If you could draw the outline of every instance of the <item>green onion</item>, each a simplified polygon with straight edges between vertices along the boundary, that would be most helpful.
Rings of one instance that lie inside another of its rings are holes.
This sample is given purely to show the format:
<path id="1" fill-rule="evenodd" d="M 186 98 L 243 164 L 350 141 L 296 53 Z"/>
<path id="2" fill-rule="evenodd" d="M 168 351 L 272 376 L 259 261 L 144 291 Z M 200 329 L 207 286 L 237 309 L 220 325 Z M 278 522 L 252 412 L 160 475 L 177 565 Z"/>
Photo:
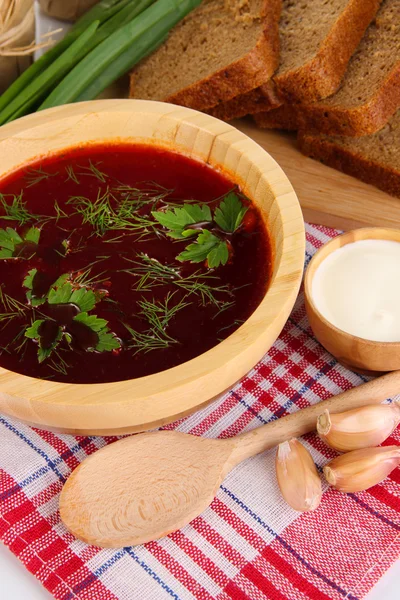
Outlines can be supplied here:
<path id="1" fill-rule="evenodd" d="M 96 79 L 101 77 L 103 72 L 107 72 L 107 76 L 109 80 L 111 70 L 118 64 L 118 71 L 121 75 L 123 66 L 125 71 L 135 64 L 154 47 L 158 40 L 165 37 L 165 33 L 177 23 L 189 12 L 199 4 L 201 0 L 159 0 L 130 22 L 111 35 L 88 54 L 60 83 L 40 107 L 39 110 L 75 101 L 83 95 L 88 99 L 88 88 L 96 89 Z M 115 70 L 113 80 L 117 77 Z M 98 87 L 102 89 L 103 81 Z"/>
<path id="2" fill-rule="evenodd" d="M 95 35 L 87 46 L 83 49 L 81 58 L 87 55 L 95 47 L 128 22 L 130 21 L 142 12 L 156 0 L 125 0 L 125 6 L 99 27 Z"/>
<path id="3" fill-rule="evenodd" d="M 117 79 L 126 73 L 132 66 L 156 50 L 168 37 L 168 34 L 159 39 L 141 55 L 140 54 L 139 59 L 136 55 L 136 48 L 134 47 L 126 51 L 102 72 L 100 76 L 91 83 L 74 101 L 75 102 L 85 101 L 94 99 Z M 169 26 L 166 33 L 170 30 Z M 42 110 L 41 106 L 38 110 Z"/>
<path id="4" fill-rule="evenodd" d="M 54 79 L 59 80 L 68 72 L 75 63 L 76 56 L 78 55 L 95 33 L 99 25 L 99 21 L 95 21 L 88 27 L 86 31 L 79 36 L 69 47 L 66 51 L 53 62 L 51 66 L 47 69 L 28 85 L 26 89 L 5 108 L 0 114 L 0 125 L 24 114 L 42 97 L 43 93 L 52 88 L 54 84 Z"/>
<path id="5" fill-rule="evenodd" d="M 101 23 L 105 22 L 116 13 L 122 9 L 126 4 L 131 2 L 131 0 L 102 0 L 79 19 L 65 37 L 52 48 L 46 52 L 26 70 L 22 73 L 14 83 L 0 96 L 0 112 L 9 105 L 11 101 L 24 91 L 27 85 L 31 82 L 50 65 L 51 65 L 58 56 L 67 49 L 92 22 L 97 20 Z"/>

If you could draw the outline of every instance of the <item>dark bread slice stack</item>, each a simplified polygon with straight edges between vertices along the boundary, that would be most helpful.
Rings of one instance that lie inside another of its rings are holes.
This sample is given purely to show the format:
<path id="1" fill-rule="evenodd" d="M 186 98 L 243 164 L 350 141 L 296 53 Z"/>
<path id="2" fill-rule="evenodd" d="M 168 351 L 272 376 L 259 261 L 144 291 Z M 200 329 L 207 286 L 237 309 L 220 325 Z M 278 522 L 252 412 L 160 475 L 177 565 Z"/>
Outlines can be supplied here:
<path id="1" fill-rule="evenodd" d="M 266 83 L 245 94 L 240 95 L 228 101 L 219 104 L 205 111 L 211 115 L 222 120 L 228 121 L 236 118 L 240 118 L 249 114 L 253 114 L 266 110 L 267 105 L 271 110 L 276 107 L 280 107 L 282 103 L 281 97 L 277 93 L 276 87 L 271 79 Z"/>
<path id="2" fill-rule="evenodd" d="M 312 102 L 333 94 L 338 88 L 350 58 L 357 47 L 366 29 L 378 10 L 381 0 L 314 0 L 310 2 L 303 2 L 296 0 L 283 0 L 282 14 L 280 24 L 280 45 L 281 49 L 280 66 L 269 85 L 253 90 L 244 96 L 240 96 L 229 102 L 211 109 L 209 113 L 225 120 L 241 117 L 247 114 L 270 110 L 277 106 L 277 102 Z M 271 97 L 271 90 L 274 86 L 274 92 Z"/>
<path id="3" fill-rule="evenodd" d="M 356 52 L 351 59 L 339 90 L 335 95 L 315 103 L 285 105 L 274 110 L 256 115 L 255 120 L 260 127 L 290 129 L 300 129 L 308 131 L 316 131 L 329 135 L 363 136 L 371 134 L 381 129 L 400 106 L 400 0 L 384 0 L 375 20 L 369 27 Z"/>
<path id="4" fill-rule="evenodd" d="M 174 28 L 167 40 L 151 55 L 140 63 L 131 75 L 130 97 L 166 101 L 201 110 L 206 109 L 266 83 L 275 71 L 279 62 L 279 19 L 281 8 L 281 0 L 205 0 Z"/>
<path id="5" fill-rule="evenodd" d="M 400 109 L 382 130 L 372 135 L 355 138 L 335 136 L 315 135 L 303 132 L 299 132 L 299 139 L 300 147 L 303 153 L 341 171 L 373 185 L 395 196 L 400 197 Z"/>

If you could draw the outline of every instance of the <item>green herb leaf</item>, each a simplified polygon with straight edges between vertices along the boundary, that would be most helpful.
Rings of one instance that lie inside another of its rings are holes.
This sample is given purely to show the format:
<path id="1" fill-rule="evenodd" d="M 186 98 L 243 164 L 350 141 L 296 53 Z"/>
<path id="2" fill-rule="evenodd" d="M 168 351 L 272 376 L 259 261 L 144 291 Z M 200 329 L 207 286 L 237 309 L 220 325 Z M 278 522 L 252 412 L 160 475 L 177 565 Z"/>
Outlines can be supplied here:
<path id="1" fill-rule="evenodd" d="M 39 337 L 39 332 L 38 332 L 40 325 L 45 321 L 42 319 L 38 319 L 33 322 L 31 326 L 27 328 L 25 332 L 25 336 L 31 339 L 38 339 Z"/>
<path id="2" fill-rule="evenodd" d="M 90 315 L 86 312 L 82 312 L 75 316 L 74 320 L 84 324 L 97 334 L 98 338 L 98 341 L 94 349 L 100 352 L 105 351 L 111 351 L 120 348 L 121 346 L 120 340 L 108 329 L 108 323 L 105 319 L 99 318 L 95 315 Z"/>
<path id="3" fill-rule="evenodd" d="M 15 246 L 23 242 L 23 240 L 16 231 L 10 228 L 5 229 L 0 229 L 0 247 L 7 250 L 11 251 L 10 257 L 15 250 Z"/>
<path id="4" fill-rule="evenodd" d="M 40 229 L 32 226 L 27 232 L 23 238 L 13 228 L 0 229 L 0 258 L 9 258 L 14 257 L 16 248 L 25 241 L 30 242 L 37 245 L 40 237 Z"/>
<path id="5" fill-rule="evenodd" d="M 40 235 L 40 229 L 35 227 L 31 227 L 27 232 L 24 237 L 24 241 L 29 241 L 33 243 L 38 244 L 39 243 Z"/>
<path id="6" fill-rule="evenodd" d="M 79 308 L 81 312 L 86 312 L 92 310 L 96 303 L 96 296 L 93 290 L 84 288 L 73 289 L 71 283 L 67 279 L 69 275 L 64 273 L 51 287 L 48 296 L 48 304 L 63 304 L 70 303 L 75 304 Z"/>
<path id="7" fill-rule="evenodd" d="M 230 192 L 221 203 L 218 208 L 215 209 L 214 217 L 214 221 L 218 224 L 220 228 L 227 232 L 233 233 L 239 228 L 243 220 L 243 218 L 248 209 L 247 207 L 243 205 L 236 193 Z"/>
<path id="8" fill-rule="evenodd" d="M 53 321 L 49 320 L 39 319 L 32 323 L 32 325 L 25 330 L 25 337 L 36 340 L 38 343 L 38 361 L 40 363 L 47 359 L 58 345 L 62 337 L 63 333 L 62 328 Z M 51 328 L 50 333 L 50 343 L 49 340 L 49 328 Z M 47 332 L 44 332 L 43 327 L 47 328 Z M 44 346 L 44 341 L 46 341 L 46 346 Z"/>
<path id="9" fill-rule="evenodd" d="M 175 239 L 182 239 L 197 234 L 197 231 L 192 229 L 186 229 L 186 226 L 204 222 L 212 222 L 212 216 L 209 206 L 197 204 L 184 204 L 183 207 L 177 207 L 172 210 L 162 211 L 153 211 L 152 214 L 155 219 L 164 227 L 170 230 L 169 236 Z"/>
<path id="10" fill-rule="evenodd" d="M 37 273 L 37 269 L 35 268 L 30 270 L 23 280 L 23 286 L 28 289 L 26 296 L 31 306 L 36 307 L 42 304 L 46 301 L 46 295 L 42 297 L 37 297 L 32 295 L 34 279 Z"/>
<path id="11" fill-rule="evenodd" d="M 50 290 L 48 296 L 48 304 L 62 304 L 69 303 L 72 293 L 72 286 L 70 282 L 66 282 L 59 286 L 53 285 Z"/>
<path id="12" fill-rule="evenodd" d="M 69 302 L 77 305 L 82 312 L 86 312 L 92 310 L 96 303 L 96 295 L 92 290 L 88 290 L 84 288 L 79 288 L 81 289 L 74 290 L 70 297 Z"/>
<path id="13" fill-rule="evenodd" d="M 207 260 L 208 266 L 211 268 L 217 267 L 221 264 L 224 265 L 227 263 L 229 256 L 229 252 L 227 242 L 219 238 L 207 230 L 203 230 L 198 236 L 196 242 L 191 244 L 182 252 L 177 256 L 177 260 L 182 261 L 189 261 L 193 263 L 198 263 Z"/>

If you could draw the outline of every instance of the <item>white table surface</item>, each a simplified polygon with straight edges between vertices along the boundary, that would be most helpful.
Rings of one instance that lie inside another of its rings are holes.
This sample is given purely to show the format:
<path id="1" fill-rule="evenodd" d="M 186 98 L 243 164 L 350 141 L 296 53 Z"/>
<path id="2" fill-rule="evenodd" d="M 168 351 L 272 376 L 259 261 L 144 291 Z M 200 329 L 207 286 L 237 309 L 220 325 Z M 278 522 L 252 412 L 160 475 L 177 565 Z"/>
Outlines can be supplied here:
<path id="1" fill-rule="evenodd" d="M 18 560 L 7 548 L 0 544 L 0 600 L 48 600 L 52 597 L 41 585 L 23 566 Z M 367 600 L 399 600 L 400 596 L 400 559 L 386 574 L 375 587 L 368 596 Z M 40 17 L 39 27 L 40 31 L 44 33 L 61 25 L 61 23 L 51 19 Z"/>

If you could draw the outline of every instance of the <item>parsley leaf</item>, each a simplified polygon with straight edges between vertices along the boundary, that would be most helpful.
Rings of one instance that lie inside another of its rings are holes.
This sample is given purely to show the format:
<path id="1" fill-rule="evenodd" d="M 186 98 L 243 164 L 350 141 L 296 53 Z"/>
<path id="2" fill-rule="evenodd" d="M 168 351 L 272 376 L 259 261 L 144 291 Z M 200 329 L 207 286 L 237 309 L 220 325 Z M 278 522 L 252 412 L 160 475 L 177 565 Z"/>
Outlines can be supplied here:
<path id="1" fill-rule="evenodd" d="M 164 227 L 171 231 L 167 234 L 174 239 L 183 239 L 197 234 L 197 231 L 193 229 L 186 229 L 188 225 L 206 222 L 212 222 L 212 217 L 210 208 L 206 205 L 194 204 L 184 204 L 183 207 L 177 207 L 172 210 L 162 211 L 153 211 L 152 214 L 155 219 Z"/>
<path id="2" fill-rule="evenodd" d="M 81 312 L 86 312 L 92 310 L 96 303 L 96 296 L 92 289 L 80 288 L 73 290 L 71 283 L 65 280 L 68 278 L 68 274 L 64 274 L 58 278 L 58 279 L 51 287 L 48 296 L 48 304 L 62 304 L 71 303 L 77 305 Z"/>
<path id="3" fill-rule="evenodd" d="M 40 237 L 40 229 L 35 227 L 31 227 L 22 238 L 13 228 L 0 229 L 0 258 L 9 258 L 17 256 L 16 251 L 20 245 L 21 245 L 25 242 L 29 242 L 37 245 Z"/>
<path id="4" fill-rule="evenodd" d="M 95 315 L 90 315 L 86 312 L 82 312 L 74 317 L 74 321 L 77 321 L 85 325 L 97 334 L 98 338 L 98 341 L 96 345 L 92 350 L 96 350 L 100 352 L 105 351 L 109 351 L 120 348 L 121 344 L 118 338 L 108 329 L 108 323 L 105 319 L 99 318 Z"/>
<path id="5" fill-rule="evenodd" d="M 220 264 L 225 265 L 229 258 L 229 252 L 227 242 L 216 236 L 207 230 L 203 230 L 198 236 L 196 242 L 191 244 L 182 252 L 177 256 L 177 260 L 182 261 L 189 261 L 193 263 L 198 263 L 207 260 L 208 267 L 211 268 L 218 267 Z"/>
<path id="6" fill-rule="evenodd" d="M 62 329 L 55 321 L 51 320 L 38 319 L 33 322 L 31 326 L 26 329 L 25 336 L 38 342 L 38 360 L 40 364 L 42 362 L 51 355 L 52 351 L 57 347 L 62 337 L 63 333 Z"/>
<path id="7" fill-rule="evenodd" d="M 29 241 L 37 245 L 39 243 L 40 235 L 40 229 L 36 227 L 31 227 L 26 233 L 24 236 L 24 241 Z"/>
<path id="8" fill-rule="evenodd" d="M 36 307 L 42 304 L 46 301 L 46 296 L 40 297 L 33 296 L 34 279 L 38 271 L 36 268 L 29 270 L 23 281 L 23 286 L 27 288 L 26 296 L 28 300 L 32 307 Z"/>
<path id="9" fill-rule="evenodd" d="M 248 209 L 247 207 L 243 205 L 236 193 L 232 192 L 226 195 L 224 199 L 221 203 L 218 208 L 215 209 L 214 220 L 220 228 L 227 232 L 233 233 L 238 229 L 242 222 L 244 216 Z"/>

